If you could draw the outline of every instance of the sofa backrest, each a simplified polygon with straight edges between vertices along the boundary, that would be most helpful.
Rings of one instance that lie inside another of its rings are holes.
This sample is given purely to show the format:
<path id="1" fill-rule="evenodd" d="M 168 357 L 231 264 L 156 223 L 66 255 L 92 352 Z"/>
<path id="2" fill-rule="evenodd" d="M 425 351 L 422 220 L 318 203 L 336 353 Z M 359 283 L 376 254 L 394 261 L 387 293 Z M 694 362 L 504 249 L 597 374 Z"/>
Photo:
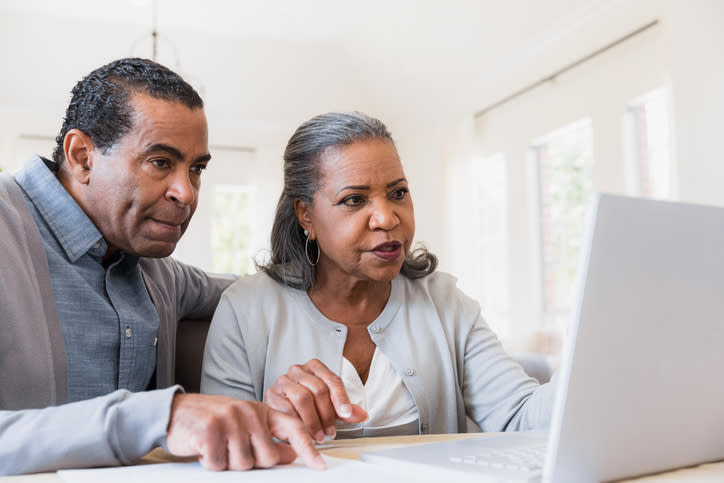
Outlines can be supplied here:
<path id="1" fill-rule="evenodd" d="M 198 319 L 184 319 L 179 322 L 177 332 L 175 378 L 176 383 L 182 385 L 187 393 L 198 393 L 200 388 L 201 370 L 205 343 L 210 324 L 210 320 Z"/>

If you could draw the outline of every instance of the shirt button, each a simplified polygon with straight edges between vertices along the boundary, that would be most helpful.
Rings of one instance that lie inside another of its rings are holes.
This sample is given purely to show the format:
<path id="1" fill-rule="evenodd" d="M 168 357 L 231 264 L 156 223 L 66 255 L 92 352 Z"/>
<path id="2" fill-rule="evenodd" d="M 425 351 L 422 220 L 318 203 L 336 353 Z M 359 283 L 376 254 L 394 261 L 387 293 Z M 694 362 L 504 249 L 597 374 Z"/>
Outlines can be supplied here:
<path id="1" fill-rule="evenodd" d="M 153 345 L 154 347 L 157 346 L 158 342 L 158 337 L 155 337 L 154 340 Z"/>
<path id="2" fill-rule="evenodd" d="M 93 244 L 93 248 L 97 249 L 98 248 L 100 247 L 100 243 L 98 242 L 97 242 Z"/>
<path id="3" fill-rule="evenodd" d="M 429 425 L 426 423 L 424 423 L 421 425 L 421 429 L 423 433 L 427 433 L 429 430 Z"/>
<path id="4" fill-rule="evenodd" d="M 376 334 L 379 333 L 380 330 L 378 326 L 372 326 L 371 329 L 372 332 Z"/>
<path id="5" fill-rule="evenodd" d="M 405 374 L 408 376 L 413 376 L 415 373 L 414 369 L 410 368 L 408 368 L 405 370 Z"/>
<path id="6" fill-rule="evenodd" d="M 128 338 L 131 338 L 132 336 L 132 330 L 131 328 L 127 328 L 125 332 L 125 336 Z"/>
<path id="7" fill-rule="evenodd" d="M 343 329 L 340 327 L 336 327 L 335 330 L 338 335 L 342 335 L 343 333 Z"/>

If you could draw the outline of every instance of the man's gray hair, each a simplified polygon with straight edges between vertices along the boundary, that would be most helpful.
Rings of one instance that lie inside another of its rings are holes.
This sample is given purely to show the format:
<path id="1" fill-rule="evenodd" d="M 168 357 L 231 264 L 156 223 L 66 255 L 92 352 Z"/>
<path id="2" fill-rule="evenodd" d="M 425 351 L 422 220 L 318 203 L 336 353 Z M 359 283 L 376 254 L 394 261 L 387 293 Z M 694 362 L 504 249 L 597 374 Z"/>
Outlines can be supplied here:
<path id="1" fill-rule="evenodd" d="M 314 117 L 301 125 L 290 138 L 284 153 L 284 187 L 277 206 L 271 236 L 271 257 L 269 263 L 257 266 L 278 282 L 297 289 L 308 290 L 313 286 L 315 278 L 315 267 L 308 262 L 310 256 L 316 256 L 316 246 L 310 247 L 314 253 L 306 254 L 306 237 L 298 221 L 294 207 L 295 199 L 311 205 L 314 195 L 321 187 L 320 159 L 324 152 L 329 149 L 371 139 L 381 139 L 394 144 L 391 134 L 385 125 L 379 120 L 360 112 L 345 113 L 333 112 Z M 424 247 L 420 247 L 409 253 L 400 272 L 409 278 L 421 278 L 433 272 L 437 265 L 437 258 Z"/>

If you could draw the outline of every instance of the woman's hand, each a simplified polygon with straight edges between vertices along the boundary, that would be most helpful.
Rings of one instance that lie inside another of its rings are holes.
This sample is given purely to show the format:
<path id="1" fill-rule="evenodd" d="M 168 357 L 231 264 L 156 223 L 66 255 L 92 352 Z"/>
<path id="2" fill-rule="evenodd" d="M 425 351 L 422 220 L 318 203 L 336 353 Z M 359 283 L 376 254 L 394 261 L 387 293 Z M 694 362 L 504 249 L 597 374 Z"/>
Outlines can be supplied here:
<path id="1" fill-rule="evenodd" d="M 300 418 L 314 439 L 319 442 L 323 441 L 326 435 L 333 439 L 336 435 L 336 420 L 341 419 L 350 423 L 357 423 L 366 420 L 368 416 L 365 410 L 358 406 L 351 403 L 344 387 L 343 381 L 316 358 L 302 365 L 293 365 L 286 374 L 279 377 L 274 384 L 265 393 L 265 403 L 277 410 Z"/>

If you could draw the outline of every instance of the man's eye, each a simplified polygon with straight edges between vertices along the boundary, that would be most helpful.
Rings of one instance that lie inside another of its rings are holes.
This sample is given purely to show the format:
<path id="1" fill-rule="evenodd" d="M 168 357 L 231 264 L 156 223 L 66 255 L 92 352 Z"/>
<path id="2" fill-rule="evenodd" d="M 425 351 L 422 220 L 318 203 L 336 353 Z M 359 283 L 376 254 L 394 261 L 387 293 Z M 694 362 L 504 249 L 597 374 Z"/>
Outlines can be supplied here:
<path id="1" fill-rule="evenodd" d="M 200 174 L 207 168 L 207 165 L 203 164 L 204 165 L 199 164 L 201 165 L 194 165 L 190 168 L 193 173 Z"/>
<path id="2" fill-rule="evenodd" d="M 159 168 L 165 168 L 169 166 L 169 164 L 167 160 L 163 159 L 155 159 L 151 161 L 153 165 Z"/>
<path id="3" fill-rule="evenodd" d="M 361 205 L 364 201 L 364 197 L 357 195 L 350 195 L 352 196 L 345 197 L 342 201 L 343 204 L 347 206 L 357 206 Z"/>

